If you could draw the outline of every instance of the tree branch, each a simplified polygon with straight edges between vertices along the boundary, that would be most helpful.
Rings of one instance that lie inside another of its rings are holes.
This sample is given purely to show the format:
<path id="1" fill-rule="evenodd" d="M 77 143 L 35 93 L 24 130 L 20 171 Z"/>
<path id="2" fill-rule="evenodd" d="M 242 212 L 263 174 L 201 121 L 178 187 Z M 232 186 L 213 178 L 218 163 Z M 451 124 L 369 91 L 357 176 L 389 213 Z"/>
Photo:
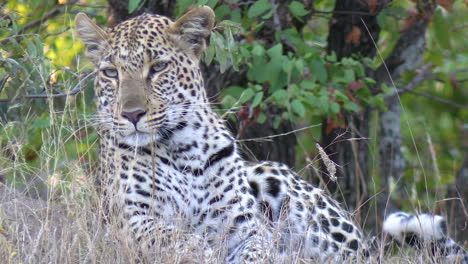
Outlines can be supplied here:
<path id="1" fill-rule="evenodd" d="M 78 2 L 78 0 L 71 0 L 65 4 L 61 4 L 57 5 L 43 15 L 40 19 L 33 21 L 30 22 L 25 25 L 15 33 L 11 34 L 3 40 L 1 42 L 2 46 L 3 45 L 7 44 L 10 39 L 19 37 L 21 35 L 27 30 L 40 25 L 44 22 L 43 21 L 47 20 L 64 12 L 64 10 L 67 10 L 66 6 L 67 7 L 71 6 Z"/>
<path id="2" fill-rule="evenodd" d="M 38 94 L 26 95 L 19 98 L 32 99 L 40 99 L 53 98 L 62 97 L 73 96 L 84 90 L 82 89 L 86 86 L 82 85 L 88 78 L 93 77 L 96 72 L 94 71 L 89 73 L 84 77 L 76 84 L 72 90 L 66 93 L 46 94 Z M 9 103 L 12 101 L 9 99 L 0 99 L 0 103 Z"/>
<path id="3" fill-rule="evenodd" d="M 424 65 L 418 70 L 419 72 L 413 79 L 412 81 L 407 84 L 404 88 L 395 91 L 399 93 L 410 91 L 423 82 L 427 80 L 435 79 L 435 75 L 430 71 L 426 70 L 433 66 L 432 62 Z M 394 94 L 393 93 L 389 96 L 393 96 Z"/>
<path id="4" fill-rule="evenodd" d="M 433 95 L 421 92 L 415 91 L 413 89 L 425 81 L 434 79 L 437 77 L 430 71 L 427 70 L 433 66 L 432 62 L 424 65 L 418 70 L 419 72 L 413 79 L 413 80 L 404 87 L 395 91 L 400 94 L 406 93 L 410 93 L 416 95 L 421 96 L 443 103 L 450 105 L 454 107 L 464 109 L 468 109 L 468 107 L 443 98 L 437 97 Z M 466 68 L 460 68 L 462 69 L 457 69 L 452 72 L 461 72 L 466 71 Z M 394 96 L 394 92 L 392 94 L 388 96 Z"/>
<path id="5" fill-rule="evenodd" d="M 346 15 L 350 15 L 369 16 L 376 16 L 380 13 L 361 12 L 359 11 L 345 11 L 341 10 L 325 11 L 315 10 L 317 9 L 313 9 L 311 10 L 312 14 L 335 14 Z"/>
<path id="6" fill-rule="evenodd" d="M 430 99 L 436 101 L 458 108 L 463 109 L 468 109 L 468 106 L 459 104 L 449 100 L 434 96 L 434 95 L 429 94 L 421 92 L 419 92 L 411 90 L 401 90 L 403 91 L 412 94 L 425 97 Z"/>

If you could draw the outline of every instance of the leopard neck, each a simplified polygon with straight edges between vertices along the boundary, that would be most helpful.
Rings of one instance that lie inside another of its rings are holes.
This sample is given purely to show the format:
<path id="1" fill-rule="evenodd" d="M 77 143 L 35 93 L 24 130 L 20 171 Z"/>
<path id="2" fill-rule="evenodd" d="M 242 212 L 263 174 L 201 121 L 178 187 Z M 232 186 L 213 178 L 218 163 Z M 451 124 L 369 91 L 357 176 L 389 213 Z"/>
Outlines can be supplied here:
<path id="1" fill-rule="evenodd" d="M 217 170 L 227 162 L 229 163 L 241 159 L 237 151 L 236 141 L 225 126 L 221 118 L 210 109 L 203 109 L 194 111 L 187 115 L 174 126 L 170 128 L 165 128 L 161 133 L 163 136 L 154 143 L 150 145 L 138 147 L 127 145 L 119 142 L 112 136 L 110 131 L 100 134 L 101 146 L 101 158 L 100 163 L 118 165 L 122 160 L 123 154 L 138 159 L 144 162 L 150 162 L 156 166 L 161 163 L 169 164 L 179 171 L 185 174 L 190 173 L 196 176 L 204 175 L 205 180 L 212 176 L 217 177 L 211 171 Z"/>
<path id="2" fill-rule="evenodd" d="M 208 107 L 207 108 L 194 111 L 187 115 L 185 119 L 172 129 L 170 137 L 160 142 L 167 148 L 171 160 L 180 168 L 181 167 L 188 171 L 203 172 L 231 159 L 236 159 L 240 158 L 238 153 L 235 139 L 227 129 L 224 124 L 222 119 Z"/>

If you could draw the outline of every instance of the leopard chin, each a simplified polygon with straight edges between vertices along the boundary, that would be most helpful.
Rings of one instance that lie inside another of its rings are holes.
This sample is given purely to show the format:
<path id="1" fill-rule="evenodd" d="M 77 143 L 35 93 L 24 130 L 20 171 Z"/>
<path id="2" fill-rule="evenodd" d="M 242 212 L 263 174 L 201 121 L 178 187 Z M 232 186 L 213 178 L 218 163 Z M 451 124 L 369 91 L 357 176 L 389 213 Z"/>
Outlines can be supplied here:
<path id="1" fill-rule="evenodd" d="M 147 133 L 141 132 L 136 131 L 128 135 L 123 136 L 121 140 L 125 144 L 131 146 L 139 147 L 146 146 L 152 142 L 156 141 L 157 136 L 154 134 Z"/>

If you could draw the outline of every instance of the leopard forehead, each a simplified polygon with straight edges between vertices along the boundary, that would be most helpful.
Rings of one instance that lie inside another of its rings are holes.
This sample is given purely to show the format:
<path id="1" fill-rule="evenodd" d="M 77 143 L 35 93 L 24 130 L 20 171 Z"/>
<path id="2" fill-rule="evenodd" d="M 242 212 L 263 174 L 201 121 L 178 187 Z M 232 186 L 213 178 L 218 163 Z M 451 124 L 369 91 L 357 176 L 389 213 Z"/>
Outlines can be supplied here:
<path id="1" fill-rule="evenodd" d="M 113 64 L 128 70 L 139 71 L 142 65 L 154 63 L 159 60 L 173 60 L 175 55 L 181 53 L 181 50 L 176 48 L 172 40 L 168 29 L 173 25 L 173 21 L 166 17 L 158 15 L 148 14 L 144 14 L 122 22 L 110 30 L 108 43 L 109 45 L 109 52 L 105 59 Z"/>

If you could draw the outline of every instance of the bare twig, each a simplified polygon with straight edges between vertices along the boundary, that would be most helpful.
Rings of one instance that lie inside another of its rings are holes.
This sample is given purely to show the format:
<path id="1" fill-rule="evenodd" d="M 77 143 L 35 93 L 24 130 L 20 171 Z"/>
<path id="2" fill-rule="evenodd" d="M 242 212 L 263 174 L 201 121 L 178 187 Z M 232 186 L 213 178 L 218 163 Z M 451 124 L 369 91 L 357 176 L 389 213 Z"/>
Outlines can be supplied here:
<path id="1" fill-rule="evenodd" d="M 273 17 L 273 29 L 276 31 L 281 31 L 281 24 L 279 16 L 277 11 L 278 11 L 276 7 L 275 2 L 274 0 L 270 0 L 270 3 L 272 7 L 273 10 L 274 8 Z"/>
<path id="2" fill-rule="evenodd" d="M 464 72 L 468 71 L 468 67 L 463 67 L 465 68 L 461 68 L 453 70 L 452 73 L 455 73 Z"/>
<path id="3" fill-rule="evenodd" d="M 405 91 L 405 92 L 416 95 L 428 98 L 429 99 L 443 103 L 457 108 L 464 109 L 468 109 L 468 106 L 466 105 L 462 105 L 449 100 L 445 99 L 429 94 L 421 92 L 414 91 L 412 90 L 408 90 L 410 91 Z"/>
<path id="4" fill-rule="evenodd" d="M 89 73 L 84 77 L 76 84 L 72 90 L 66 93 L 46 94 L 38 94 L 26 95 L 21 98 L 30 99 L 36 99 L 53 98 L 62 97 L 73 96 L 77 94 L 83 90 L 85 86 L 82 85 L 87 79 L 93 76 L 96 72 L 94 71 Z M 12 101 L 9 99 L 0 99 L 0 103 L 8 103 Z"/>
<path id="5" fill-rule="evenodd" d="M 12 38 L 16 38 L 23 34 L 25 31 L 34 27 L 41 25 L 44 21 L 49 19 L 68 10 L 67 6 L 68 7 L 71 6 L 78 2 L 78 0 L 73 0 L 63 4 L 57 5 L 47 12 L 39 19 L 28 23 L 20 29 L 18 31 L 16 34 L 12 34 L 10 35 L 6 38 L 1 41 L 1 44 L 4 45 Z"/>
<path id="6" fill-rule="evenodd" d="M 295 130 L 280 134 L 263 137 L 256 138 L 244 139 L 237 140 L 238 142 L 253 141 L 259 142 L 266 141 L 271 141 L 272 137 L 273 138 L 284 136 L 298 132 L 304 130 L 322 125 L 320 124 L 316 125 L 313 125 L 301 128 Z"/>
<path id="7" fill-rule="evenodd" d="M 314 9 L 312 9 L 311 12 L 313 14 L 335 14 L 350 15 L 369 16 L 375 16 L 379 14 L 379 13 L 362 12 L 358 11 L 350 11 L 340 10 L 326 11 L 322 11 Z"/>
<path id="8" fill-rule="evenodd" d="M 427 70 L 432 67 L 433 63 L 429 63 L 424 65 L 419 69 L 419 72 L 413 80 L 405 86 L 402 90 L 405 91 L 409 91 L 413 89 L 417 86 L 424 81 L 432 79 L 435 77 L 433 73 L 430 71 Z"/>
<path id="9" fill-rule="evenodd" d="M 411 82 L 410 82 L 404 87 L 395 91 L 397 94 L 408 93 L 425 97 L 439 102 L 451 105 L 451 106 L 463 109 L 468 109 L 468 106 L 459 104 L 449 100 L 445 99 L 429 94 L 421 92 L 414 91 L 414 88 L 421 84 L 422 82 L 435 79 L 436 77 L 432 72 L 428 70 L 433 66 L 432 63 L 429 63 L 424 65 L 419 69 L 419 73 L 415 76 Z M 454 73 L 459 72 L 463 72 L 468 70 L 467 68 L 462 68 L 451 71 Z M 394 94 L 388 95 L 393 96 Z"/>
<path id="10" fill-rule="evenodd" d="M 250 1 L 246 1 L 238 3 L 237 2 L 237 6 L 241 7 L 240 6 L 250 5 L 256 3 L 256 1 L 252 1 L 254 0 Z"/>

